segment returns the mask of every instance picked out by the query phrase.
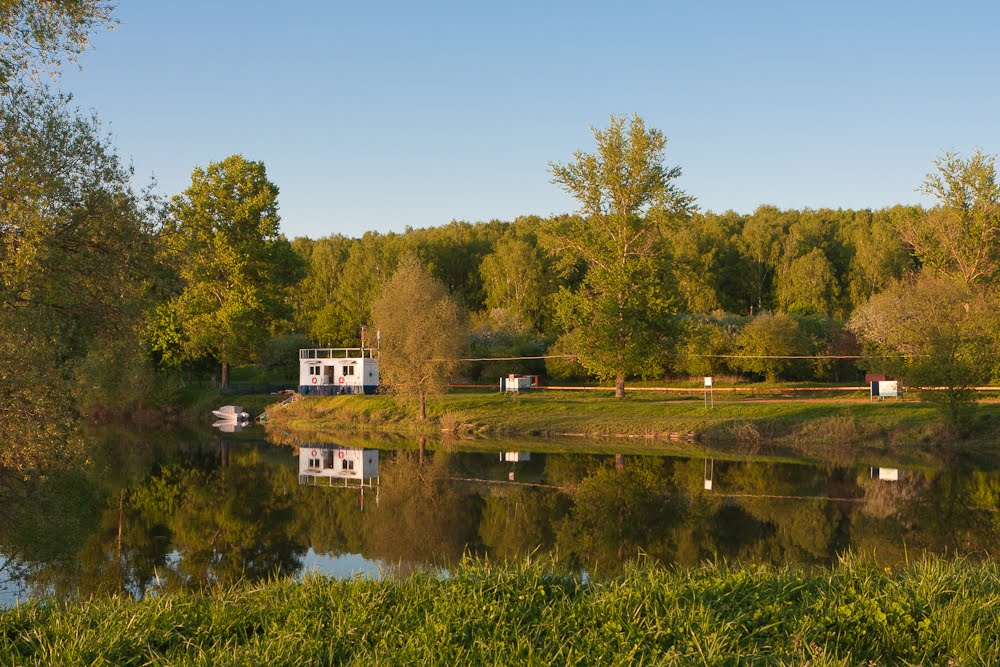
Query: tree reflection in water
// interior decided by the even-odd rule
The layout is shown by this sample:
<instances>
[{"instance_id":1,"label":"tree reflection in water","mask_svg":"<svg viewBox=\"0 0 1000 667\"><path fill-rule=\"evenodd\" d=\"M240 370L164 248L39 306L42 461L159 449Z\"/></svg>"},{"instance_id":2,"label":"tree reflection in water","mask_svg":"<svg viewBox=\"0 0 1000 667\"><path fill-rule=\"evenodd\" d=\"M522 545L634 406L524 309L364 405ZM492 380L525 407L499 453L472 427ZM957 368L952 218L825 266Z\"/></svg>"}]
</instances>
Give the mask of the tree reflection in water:
<instances>
[{"instance_id":1,"label":"tree reflection in water","mask_svg":"<svg viewBox=\"0 0 1000 667\"><path fill-rule=\"evenodd\" d=\"M752 461L715 462L712 490L704 490L704 461L659 456L540 454L506 460L495 453L450 452L433 443L413 442L413 450L380 451L379 503L369 488L362 512L357 489L299 486L294 455L286 448L259 443L105 434L88 454L90 465L29 479L7 475L0 491L0 554L16 558L4 571L35 591L61 596L125 593L140 595L153 588L195 588L298 573L307 551L329 556L354 554L370 561L403 568L448 567L466 554L504 560L544 556L559 568L588 571L594 576L612 575L637 556L686 566L710 559L780 564L827 565L848 549L861 550L889 563L916 557L923 551L950 554L994 554L1000 530L1000 475L994 472L952 469L900 472L896 482L873 478L868 469Z\"/></svg>"},{"instance_id":2,"label":"tree reflection in water","mask_svg":"<svg viewBox=\"0 0 1000 667\"><path fill-rule=\"evenodd\" d=\"M477 538L483 502L482 497L466 486L454 482L451 478L455 476L455 459L447 453L439 452L432 456L424 456L424 463L420 463L420 455L409 452L399 452L381 468L380 502L367 523L370 539L366 555L388 563L405 565L414 563L445 566L457 562L465 553L480 554L481 547Z\"/></svg>"}]
</instances>

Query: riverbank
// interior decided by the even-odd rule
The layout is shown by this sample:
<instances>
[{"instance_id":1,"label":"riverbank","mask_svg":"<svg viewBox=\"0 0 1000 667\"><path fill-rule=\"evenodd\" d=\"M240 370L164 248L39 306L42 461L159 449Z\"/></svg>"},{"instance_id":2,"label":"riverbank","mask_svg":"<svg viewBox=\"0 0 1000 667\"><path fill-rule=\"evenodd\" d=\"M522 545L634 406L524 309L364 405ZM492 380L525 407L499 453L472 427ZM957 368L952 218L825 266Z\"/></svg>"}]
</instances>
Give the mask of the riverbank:
<instances>
[{"instance_id":1,"label":"riverbank","mask_svg":"<svg viewBox=\"0 0 1000 667\"><path fill-rule=\"evenodd\" d=\"M605 395L565 392L527 393L514 397L498 394L452 393L436 398L429 406L429 418L424 423L416 419L415 405L390 396L307 397L271 413L267 428L274 434L290 435L304 441L321 439L322 434L345 431L398 433L412 436L509 437L552 437L627 438L631 446L658 446L668 442L671 450L701 452L708 448L741 455L788 452L834 460L866 455L873 457L892 455L912 460L958 456L989 460L996 456L996 425L1000 423L1000 403L980 404L968 438L958 439L945 426L935 406L915 401L872 402L865 399L748 399L716 402L710 410L700 400L666 399L661 396L635 393L622 401Z\"/></svg>"},{"instance_id":2,"label":"riverbank","mask_svg":"<svg viewBox=\"0 0 1000 667\"><path fill-rule=\"evenodd\" d=\"M447 579L420 574L399 578L338 581L312 577L302 583L286 580L216 591L208 595L166 594L134 602L129 596L84 600L64 606L33 603L0 612L0 662L7 664L450 664L865 664L996 664L1000 659L1000 573L997 564L929 559L892 571L855 556L824 572L746 566L706 565L688 570L640 564L609 582L583 582L579 577L552 573L541 566L497 567L483 563L462 565Z\"/></svg>"}]
</instances>

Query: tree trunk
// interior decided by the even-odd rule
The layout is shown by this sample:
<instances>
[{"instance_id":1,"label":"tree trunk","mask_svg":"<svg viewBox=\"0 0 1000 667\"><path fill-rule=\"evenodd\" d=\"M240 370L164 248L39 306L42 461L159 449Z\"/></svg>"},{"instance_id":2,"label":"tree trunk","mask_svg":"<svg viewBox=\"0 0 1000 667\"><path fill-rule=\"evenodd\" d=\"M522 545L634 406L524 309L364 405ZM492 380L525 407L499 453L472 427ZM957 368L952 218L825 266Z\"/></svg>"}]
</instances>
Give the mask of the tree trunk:
<instances>
[{"instance_id":1,"label":"tree trunk","mask_svg":"<svg viewBox=\"0 0 1000 667\"><path fill-rule=\"evenodd\" d=\"M620 375L616 378L615 389L615 397L620 399L625 397L625 380L624 375Z\"/></svg>"},{"instance_id":2,"label":"tree trunk","mask_svg":"<svg viewBox=\"0 0 1000 667\"><path fill-rule=\"evenodd\" d=\"M221 370L220 389L228 389L229 373L229 366L228 362L223 361L221 364Z\"/></svg>"},{"instance_id":3,"label":"tree trunk","mask_svg":"<svg viewBox=\"0 0 1000 667\"><path fill-rule=\"evenodd\" d=\"M425 447L426 441L426 437L422 436L418 439L419 453L419 464L423 465L424 461Z\"/></svg>"},{"instance_id":4,"label":"tree trunk","mask_svg":"<svg viewBox=\"0 0 1000 667\"><path fill-rule=\"evenodd\" d=\"M425 393L422 389L419 393L419 420L423 421L426 420L426 408Z\"/></svg>"}]
</instances>

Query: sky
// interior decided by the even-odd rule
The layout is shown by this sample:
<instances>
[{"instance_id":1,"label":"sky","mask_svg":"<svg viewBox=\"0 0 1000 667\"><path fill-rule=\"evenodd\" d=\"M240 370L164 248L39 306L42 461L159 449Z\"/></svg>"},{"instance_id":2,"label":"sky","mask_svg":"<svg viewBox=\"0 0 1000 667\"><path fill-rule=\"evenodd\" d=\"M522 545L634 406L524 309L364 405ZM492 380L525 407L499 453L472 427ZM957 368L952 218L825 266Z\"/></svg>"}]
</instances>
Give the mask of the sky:
<instances>
[{"instance_id":1,"label":"sky","mask_svg":"<svg viewBox=\"0 0 1000 667\"><path fill-rule=\"evenodd\" d=\"M666 164L683 169L678 185L695 197L701 210L750 212L763 203L788 208L875 208L900 203L928 203L917 191L936 157L947 151L1000 153L1000 49L996 48L999 2L832 2L706 1L614 2L383 2L215 0L119 0L117 29L96 34L78 69L66 67L59 83L83 109L95 109L122 156L134 165L139 186L155 178L158 191L169 197L188 186L192 170L235 153L264 162L270 179L278 185L282 230L288 237L399 231L463 220L472 222L575 211L578 205L550 181L549 162L569 162L575 149L593 150L591 127L606 128L610 114L638 114L668 137Z\"/></svg>"}]
</instances>

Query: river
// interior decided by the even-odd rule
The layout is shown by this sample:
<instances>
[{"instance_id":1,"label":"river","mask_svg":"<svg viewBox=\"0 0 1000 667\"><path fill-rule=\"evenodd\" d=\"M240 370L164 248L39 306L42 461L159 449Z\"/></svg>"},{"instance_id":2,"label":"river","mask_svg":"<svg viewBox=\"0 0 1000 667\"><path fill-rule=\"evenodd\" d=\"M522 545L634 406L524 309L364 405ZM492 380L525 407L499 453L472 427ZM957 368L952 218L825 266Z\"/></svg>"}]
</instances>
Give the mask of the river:
<instances>
[{"instance_id":1,"label":"river","mask_svg":"<svg viewBox=\"0 0 1000 667\"><path fill-rule=\"evenodd\" d=\"M455 444L398 440L345 441L343 448L306 442L299 448L268 443L261 429L230 435L207 431L178 434L116 430L93 432L86 463L29 481L6 481L0 492L0 607L31 598L65 598L126 593L138 597L172 589L195 589L278 576L378 577L423 570L442 573L465 556L504 560L543 559L554 569L611 577L637 557L685 567L709 560L828 568L846 551L864 552L887 566L930 553L976 558L997 555L1000 529L1000 473L966 468L910 468L784 460L695 458L661 455L586 453L608 450L608 443L555 443L545 440Z\"/></svg>"}]
</instances>

